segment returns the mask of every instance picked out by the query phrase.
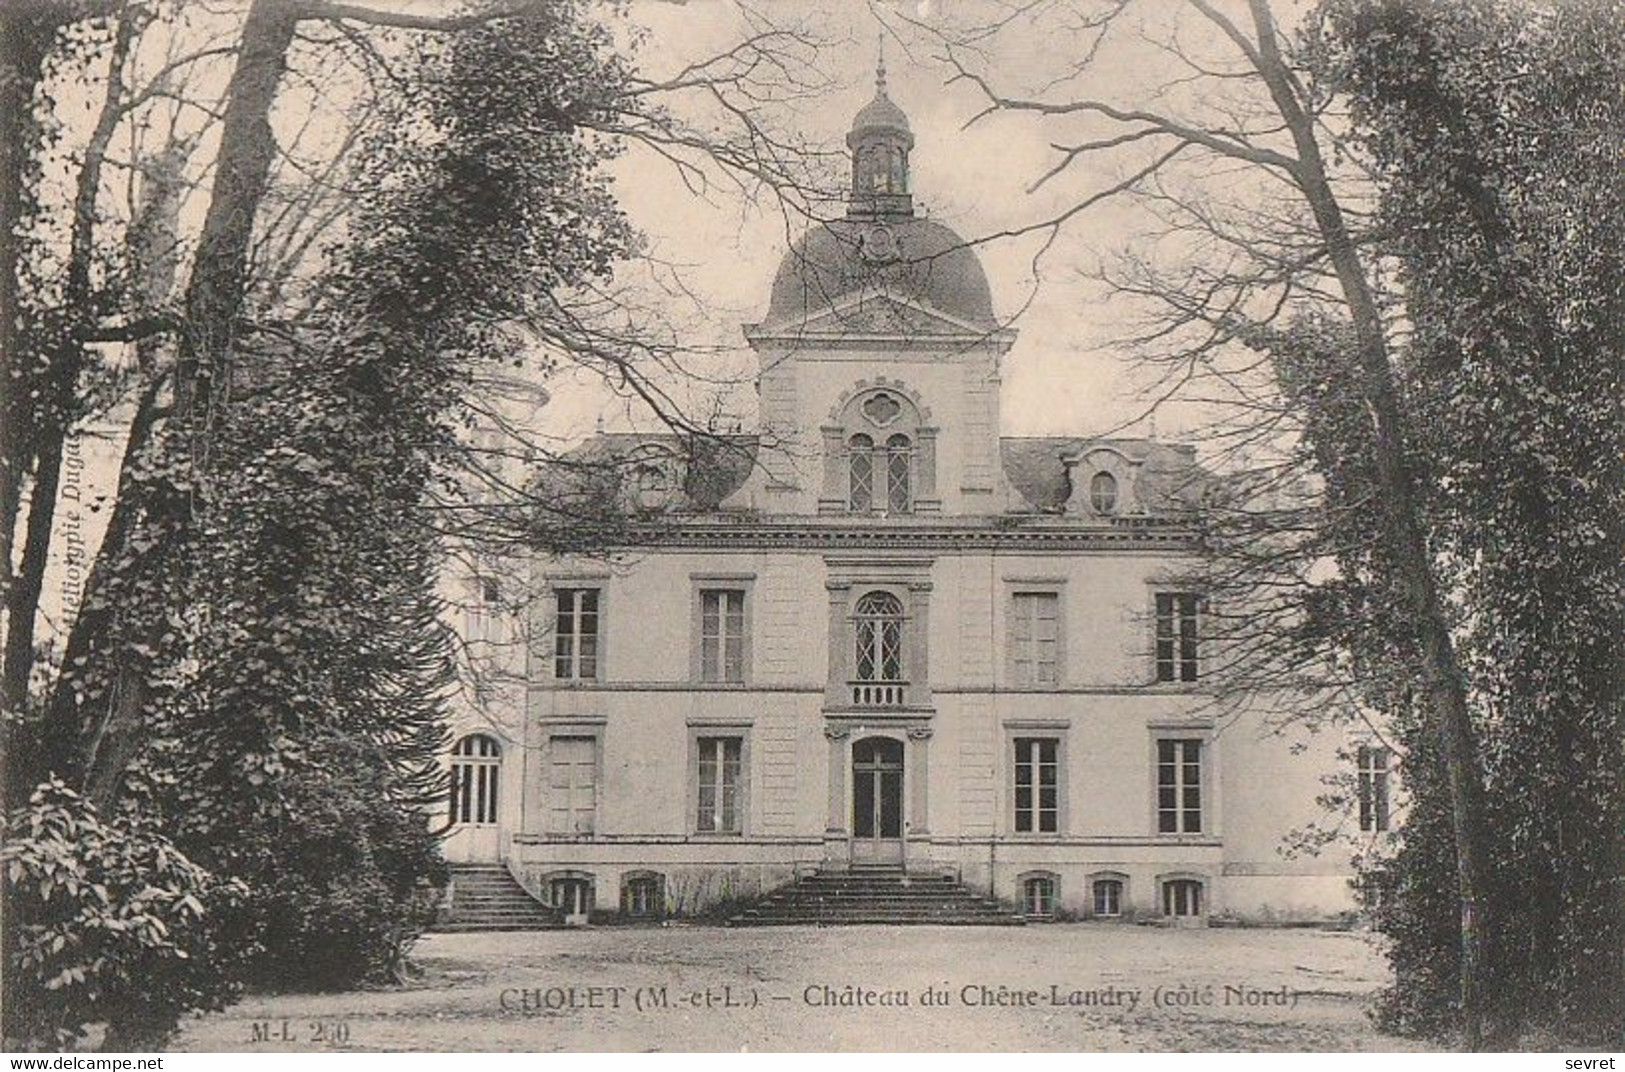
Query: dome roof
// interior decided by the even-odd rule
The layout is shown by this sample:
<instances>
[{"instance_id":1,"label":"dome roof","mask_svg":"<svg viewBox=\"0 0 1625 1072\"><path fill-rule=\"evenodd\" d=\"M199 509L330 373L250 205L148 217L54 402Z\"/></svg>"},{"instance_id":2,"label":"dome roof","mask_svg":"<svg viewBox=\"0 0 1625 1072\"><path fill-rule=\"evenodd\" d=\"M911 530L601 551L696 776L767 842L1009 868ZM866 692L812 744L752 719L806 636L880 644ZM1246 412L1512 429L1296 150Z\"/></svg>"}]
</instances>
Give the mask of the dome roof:
<instances>
[{"instance_id":1,"label":"dome roof","mask_svg":"<svg viewBox=\"0 0 1625 1072\"><path fill-rule=\"evenodd\" d=\"M879 219L849 218L818 225L797 241L782 261L772 287L767 320L802 319L835 305L844 297L872 287L934 309L983 328L996 328L989 284L976 253L953 229L931 219L910 216Z\"/></svg>"},{"instance_id":2,"label":"dome roof","mask_svg":"<svg viewBox=\"0 0 1625 1072\"><path fill-rule=\"evenodd\" d=\"M882 90L856 114L847 137L848 146L855 147L864 134L875 131L892 131L905 135L908 143L912 145L913 140L907 115Z\"/></svg>"}]
</instances>

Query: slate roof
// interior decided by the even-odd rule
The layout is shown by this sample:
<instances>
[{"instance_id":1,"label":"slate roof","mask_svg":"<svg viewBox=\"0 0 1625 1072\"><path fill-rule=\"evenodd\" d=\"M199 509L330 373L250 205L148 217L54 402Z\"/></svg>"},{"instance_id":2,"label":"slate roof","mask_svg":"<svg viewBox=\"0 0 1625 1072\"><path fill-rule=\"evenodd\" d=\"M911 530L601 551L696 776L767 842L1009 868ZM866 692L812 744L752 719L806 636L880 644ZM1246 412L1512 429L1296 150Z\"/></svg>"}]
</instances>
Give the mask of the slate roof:
<instances>
[{"instance_id":1,"label":"slate roof","mask_svg":"<svg viewBox=\"0 0 1625 1072\"><path fill-rule=\"evenodd\" d=\"M1029 507L1041 512L1060 512L1072 493L1064 460L1104 446L1141 463L1138 491L1147 514L1172 515L1194 509L1213 477L1196 463L1194 447L1142 439L1093 439L1085 437L1001 437L1002 464L1009 486Z\"/></svg>"},{"instance_id":2,"label":"slate roof","mask_svg":"<svg viewBox=\"0 0 1625 1072\"><path fill-rule=\"evenodd\" d=\"M679 511L712 512L745 484L757 462L760 441L756 435L738 434L716 437L684 437L670 433L617 433L597 433L553 467L551 477L588 494L615 495L632 484L640 465L651 464L681 483L681 498L670 505ZM1064 460L1104 446L1140 463L1137 490L1146 514L1169 517L1195 509L1216 477L1197 464L1194 447L1140 439L1093 439L1085 437L1016 437L1001 437L1002 464L1011 494L1010 508L1045 513L1062 513L1072 492Z\"/></svg>"},{"instance_id":3,"label":"slate roof","mask_svg":"<svg viewBox=\"0 0 1625 1072\"><path fill-rule=\"evenodd\" d=\"M594 483L607 495L630 483L640 465L651 464L680 480L683 497L677 508L705 512L714 510L745 483L755 464L759 437L739 433L715 437L683 436L673 433L606 433L598 433L570 452L563 464L552 467L568 483L567 470L574 468L580 481Z\"/></svg>"}]
</instances>

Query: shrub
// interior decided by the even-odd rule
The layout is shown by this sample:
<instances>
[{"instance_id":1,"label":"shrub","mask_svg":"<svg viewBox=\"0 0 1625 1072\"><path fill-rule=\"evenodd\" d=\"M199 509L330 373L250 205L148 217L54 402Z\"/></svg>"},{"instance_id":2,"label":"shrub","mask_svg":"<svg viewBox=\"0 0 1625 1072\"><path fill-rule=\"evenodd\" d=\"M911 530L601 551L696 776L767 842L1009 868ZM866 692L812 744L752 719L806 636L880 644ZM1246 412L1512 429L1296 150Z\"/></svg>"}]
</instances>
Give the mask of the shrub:
<instances>
[{"instance_id":1,"label":"shrub","mask_svg":"<svg viewBox=\"0 0 1625 1072\"><path fill-rule=\"evenodd\" d=\"M5 844L0 850L6 898L4 1035L7 1049L62 1049L82 1042L93 1025L106 1024L105 1049L152 1050L161 1047L186 1013L220 1009L236 995L229 970L242 943L240 910L245 889L238 881L221 882L186 857L147 821L131 815L105 819L59 779L39 785L27 804L6 819Z\"/></svg>"},{"instance_id":2,"label":"shrub","mask_svg":"<svg viewBox=\"0 0 1625 1072\"><path fill-rule=\"evenodd\" d=\"M289 775L282 813L258 826L246 840L251 845L253 894L250 908L262 932L262 949L251 967L250 980L257 984L281 989L330 990L401 978L410 945L433 923L446 875L438 844L419 811L400 807L381 786L389 776L366 747L333 742L324 747L328 763Z\"/></svg>"}]
</instances>

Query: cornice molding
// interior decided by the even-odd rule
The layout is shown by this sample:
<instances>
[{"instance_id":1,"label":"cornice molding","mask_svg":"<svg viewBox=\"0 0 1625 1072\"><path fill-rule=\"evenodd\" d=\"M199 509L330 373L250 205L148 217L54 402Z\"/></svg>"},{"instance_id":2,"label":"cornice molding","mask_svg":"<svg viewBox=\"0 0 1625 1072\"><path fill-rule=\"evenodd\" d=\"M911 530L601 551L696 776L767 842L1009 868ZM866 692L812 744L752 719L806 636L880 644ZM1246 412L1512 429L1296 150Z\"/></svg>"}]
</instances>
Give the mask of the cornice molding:
<instances>
[{"instance_id":1,"label":"cornice molding","mask_svg":"<svg viewBox=\"0 0 1625 1072\"><path fill-rule=\"evenodd\" d=\"M646 553L667 550L717 549L760 550L850 550L872 552L907 550L940 553L1016 550L1044 552L1196 553L1194 533L1182 527L1147 525L1081 528L1056 526L995 528L987 525L941 523L877 525L845 525L819 524L811 517L809 522L684 522L662 531L654 531L625 549Z\"/></svg>"},{"instance_id":2,"label":"cornice molding","mask_svg":"<svg viewBox=\"0 0 1625 1072\"><path fill-rule=\"evenodd\" d=\"M853 360L871 360L875 352L884 352L888 361L906 363L945 353L985 356L990 352L996 355L1006 352L1014 343L1015 333L1003 331L953 334L877 334L797 333L781 332L747 333L747 340L757 349L784 349L789 355L830 358L851 354Z\"/></svg>"}]
</instances>

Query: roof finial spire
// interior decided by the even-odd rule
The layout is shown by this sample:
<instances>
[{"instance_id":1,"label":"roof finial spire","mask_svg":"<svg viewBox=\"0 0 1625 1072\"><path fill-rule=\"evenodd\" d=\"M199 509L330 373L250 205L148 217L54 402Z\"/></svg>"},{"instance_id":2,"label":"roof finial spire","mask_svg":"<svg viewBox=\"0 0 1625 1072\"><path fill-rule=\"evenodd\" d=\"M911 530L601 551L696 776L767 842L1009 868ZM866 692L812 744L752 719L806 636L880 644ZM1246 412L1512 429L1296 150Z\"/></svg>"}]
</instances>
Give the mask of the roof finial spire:
<instances>
[{"instance_id":1,"label":"roof finial spire","mask_svg":"<svg viewBox=\"0 0 1625 1072\"><path fill-rule=\"evenodd\" d=\"M882 31L878 36L877 62L876 75L877 95L882 96L887 96L887 75L884 51L884 35Z\"/></svg>"}]
</instances>

